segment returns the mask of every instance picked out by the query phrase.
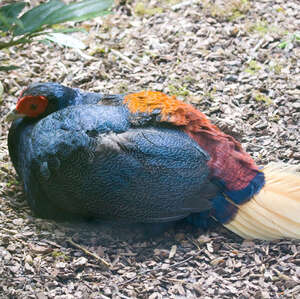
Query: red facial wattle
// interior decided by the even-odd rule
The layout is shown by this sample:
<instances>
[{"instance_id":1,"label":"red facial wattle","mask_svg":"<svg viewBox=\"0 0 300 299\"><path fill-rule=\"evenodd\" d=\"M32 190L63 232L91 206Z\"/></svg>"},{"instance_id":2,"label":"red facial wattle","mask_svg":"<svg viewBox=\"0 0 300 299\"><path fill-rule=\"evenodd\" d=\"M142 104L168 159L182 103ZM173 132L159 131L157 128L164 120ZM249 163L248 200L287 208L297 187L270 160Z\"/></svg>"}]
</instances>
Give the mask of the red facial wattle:
<instances>
[{"instance_id":1,"label":"red facial wattle","mask_svg":"<svg viewBox=\"0 0 300 299\"><path fill-rule=\"evenodd\" d=\"M23 114L29 117L37 117L44 113L48 105L48 101L46 97L38 95L36 96L31 95L27 95L20 98L17 103L16 107L16 111L21 114Z\"/></svg>"}]
</instances>

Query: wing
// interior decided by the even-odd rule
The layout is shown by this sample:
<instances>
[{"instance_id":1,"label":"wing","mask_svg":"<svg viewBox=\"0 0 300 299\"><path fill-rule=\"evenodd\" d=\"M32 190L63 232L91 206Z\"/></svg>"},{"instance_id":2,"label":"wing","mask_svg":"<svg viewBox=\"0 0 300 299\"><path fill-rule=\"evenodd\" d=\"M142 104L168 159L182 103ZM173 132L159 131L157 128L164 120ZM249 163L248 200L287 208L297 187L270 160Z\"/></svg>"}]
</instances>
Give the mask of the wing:
<instances>
[{"instance_id":1,"label":"wing","mask_svg":"<svg viewBox=\"0 0 300 299\"><path fill-rule=\"evenodd\" d=\"M33 160L35 177L41 187L47 195L47 200L51 200L59 207L72 213L111 219L125 219L131 221L154 222L169 221L183 218L192 213L209 209L211 205L209 200L218 190L208 179L209 170L206 164L210 156L182 131L177 129L148 127L144 128L130 128L129 112L122 106L87 105L67 108L52 114L38 123L32 133L32 143L35 155Z\"/></svg>"},{"instance_id":2,"label":"wing","mask_svg":"<svg viewBox=\"0 0 300 299\"><path fill-rule=\"evenodd\" d=\"M120 174L123 179L121 182L122 186L122 196L117 196L126 198L127 208L131 207L134 212L135 217L147 222L154 222L169 221L183 218L193 212L197 212L210 209L211 207L210 199L216 194L218 188L210 183L208 179L209 172L207 167L208 155L193 141L182 131L173 129L148 127L147 129L132 129L120 136L115 137L120 146L121 150L115 159L120 168L115 171L114 175L116 182L120 182ZM131 194L129 198L126 194Z\"/></svg>"},{"instance_id":3,"label":"wing","mask_svg":"<svg viewBox=\"0 0 300 299\"><path fill-rule=\"evenodd\" d=\"M191 105L178 100L174 96L170 97L160 92L145 91L124 96L123 104L127 107L130 113L130 119L133 124L138 126L142 126L146 123L158 124L167 123L173 126L182 128L184 132L190 136L203 149L210 155L210 159L208 163L212 176L218 180L219 184L225 188L225 192L231 199L237 203L241 203L251 198L253 194L257 193L264 184L264 179L250 155L246 153L235 139L219 130L216 126L211 123L204 114Z\"/></svg>"}]
</instances>

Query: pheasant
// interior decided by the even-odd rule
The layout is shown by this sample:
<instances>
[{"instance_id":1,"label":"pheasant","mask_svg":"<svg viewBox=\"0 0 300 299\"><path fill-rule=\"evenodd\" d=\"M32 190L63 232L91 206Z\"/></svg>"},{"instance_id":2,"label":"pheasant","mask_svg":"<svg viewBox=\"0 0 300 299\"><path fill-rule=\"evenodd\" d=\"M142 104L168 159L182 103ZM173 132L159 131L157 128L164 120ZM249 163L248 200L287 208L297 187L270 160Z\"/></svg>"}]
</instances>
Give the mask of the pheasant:
<instances>
[{"instance_id":1,"label":"pheasant","mask_svg":"<svg viewBox=\"0 0 300 299\"><path fill-rule=\"evenodd\" d=\"M86 92L56 83L35 83L24 90L18 100L14 111L8 116L8 120L14 120L9 131L8 142L10 157L17 172L23 182L25 195L33 212L39 217L54 218L69 215L133 222L150 223L162 223L184 219L197 226L205 226L212 217L233 232L246 239L268 239L291 238L300 239L300 176L295 167L276 163L259 168L249 154L244 151L240 143L213 125L204 114L191 105L160 92L152 91L144 91L123 95L108 95Z\"/></svg>"}]
</instances>

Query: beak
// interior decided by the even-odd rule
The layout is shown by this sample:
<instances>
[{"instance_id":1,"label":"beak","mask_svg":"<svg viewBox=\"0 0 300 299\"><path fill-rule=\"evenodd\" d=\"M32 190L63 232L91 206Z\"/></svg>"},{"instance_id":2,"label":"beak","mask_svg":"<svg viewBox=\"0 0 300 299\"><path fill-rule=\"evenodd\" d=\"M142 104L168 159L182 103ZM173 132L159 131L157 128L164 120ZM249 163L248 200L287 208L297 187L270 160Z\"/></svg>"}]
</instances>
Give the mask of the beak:
<instances>
[{"instance_id":1,"label":"beak","mask_svg":"<svg viewBox=\"0 0 300 299\"><path fill-rule=\"evenodd\" d=\"M23 114L18 113L16 110L17 109L14 109L6 115L6 121L10 122L17 119L25 117L25 115Z\"/></svg>"}]
</instances>

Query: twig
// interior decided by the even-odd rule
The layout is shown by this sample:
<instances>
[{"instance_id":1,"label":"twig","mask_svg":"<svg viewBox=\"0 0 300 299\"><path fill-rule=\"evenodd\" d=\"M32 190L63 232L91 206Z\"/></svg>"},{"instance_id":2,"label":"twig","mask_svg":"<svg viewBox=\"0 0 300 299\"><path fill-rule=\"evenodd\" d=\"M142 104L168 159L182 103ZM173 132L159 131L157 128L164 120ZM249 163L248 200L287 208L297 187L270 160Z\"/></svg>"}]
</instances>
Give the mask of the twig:
<instances>
[{"instance_id":1,"label":"twig","mask_svg":"<svg viewBox=\"0 0 300 299\"><path fill-rule=\"evenodd\" d=\"M257 51L265 41L264 39L261 39L256 45L253 49L253 53Z\"/></svg>"},{"instance_id":2,"label":"twig","mask_svg":"<svg viewBox=\"0 0 300 299\"><path fill-rule=\"evenodd\" d=\"M192 243L193 243L193 244L200 252L201 249L199 245L199 242L197 240L193 239L188 236L187 235L187 239Z\"/></svg>"},{"instance_id":3,"label":"twig","mask_svg":"<svg viewBox=\"0 0 300 299\"><path fill-rule=\"evenodd\" d=\"M31 40L26 38L27 37L22 37L16 40L13 40L9 42L0 42L0 50L6 48L16 45L21 44L27 43L31 42Z\"/></svg>"},{"instance_id":4,"label":"twig","mask_svg":"<svg viewBox=\"0 0 300 299\"><path fill-rule=\"evenodd\" d=\"M119 284L117 285L120 286L121 286L129 283L133 281L139 277L144 276L146 274L152 273L156 272L156 271L161 269L161 267L159 266L153 269L146 270L138 273L132 278L126 281ZM191 256L184 260L173 264L168 267L167 269L172 268L178 266L187 262L195 257L193 254L192 256Z\"/></svg>"},{"instance_id":5,"label":"twig","mask_svg":"<svg viewBox=\"0 0 300 299\"><path fill-rule=\"evenodd\" d=\"M274 268L273 270L275 271L279 278L280 278L287 281L293 280L293 279L282 273L276 269Z\"/></svg>"},{"instance_id":6,"label":"twig","mask_svg":"<svg viewBox=\"0 0 300 299\"><path fill-rule=\"evenodd\" d=\"M83 251L85 254L90 256L94 258L99 261L100 261L101 264L107 268L109 268L111 267L110 263L107 262L96 254L90 251L78 244L73 241L72 238L68 238L67 240L70 244L79 249Z\"/></svg>"},{"instance_id":7,"label":"twig","mask_svg":"<svg viewBox=\"0 0 300 299\"><path fill-rule=\"evenodd\" d=\"M136 63L132 60L127 57L118 51L114 49L110 49L111 52L120 58L127 62L127 63L132 65L135 66L138 64Z\"/></svg>"},{"instance_id":8,"label":"twig","mask_svg":"<svg viewBox=\"0 0 300 299\"><path fill-rule=\"evenodd\" d=\"M82 51L79 49L73 49L73 50L86 60L96 60L96 58L92 56L86 54Z\"/></svg>"},{"instance_id":9,"label":"twig","mask_svg":"<svg viewBox=\"0 0 300 299\"><path fill-rule=\"evenodd\" d=\"M257 54L256 53L259 48L260 48L263 43L264 43L265 39L261 39L251 51L250 49L250 55L247 61L247 64L256 57Z\"/></svg>"},{"instance_id":10,"label":"twig","mask_svg":"<svg viewBox=\"0 0 300 299\"><path fill-rule=\"evenodd\" d=\"M162 278L161 280L166 282L170 282L184 284L188 284L189 282L182 280L170 278Z\"/></svg>"}]
</instances>

